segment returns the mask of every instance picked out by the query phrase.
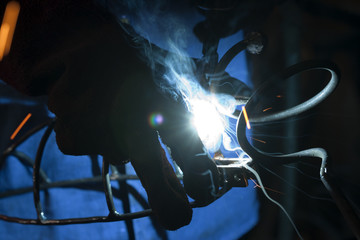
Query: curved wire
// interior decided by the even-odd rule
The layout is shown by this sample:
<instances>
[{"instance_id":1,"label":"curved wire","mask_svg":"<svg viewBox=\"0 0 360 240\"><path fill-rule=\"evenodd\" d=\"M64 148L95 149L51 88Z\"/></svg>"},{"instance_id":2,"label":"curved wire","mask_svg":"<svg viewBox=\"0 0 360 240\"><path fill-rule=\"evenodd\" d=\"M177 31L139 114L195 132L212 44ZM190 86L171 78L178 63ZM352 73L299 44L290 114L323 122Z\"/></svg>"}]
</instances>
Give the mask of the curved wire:
<instances>
[{"instance_id":1,"label":"curved wire","mask_svg":"<svg viewBox=\"0 0 360 240\"><path fill-rule=\"evenodd\" d=\"M271 121L278 120L298 115L299 114L312 108L321 102L329 95L333 92L339 81L339 72L336 66L332 63L325 61L318 61L310 60L312 61L307 61L296 64L286 70L280 75L267 82L257 90L254 93L245 106L245 107L249 113L252 109L252 98L257 95L270 84L272 84L277 81L284 81L295 74L316 69L323 69L329 71L332 75L330 80L326 87L319 93L310 99L300 104L289 109L274 113L268 116L252 118L250 115L249 120L251 122L263 123ZM263 152L261 150L257 149L250 144L246 136L246 123L244 115L241 113L238 119L237 126L237 135L238 141L241 147L247 154L251 156L254 162L258 162L266 166L280 164L280 165L298 161L300 156L296 155L275 155Z\"/></svg>"},{"instance_id":2,"label":"curved wire","mask_svg":"<svg viewBox=\"0 0 360 240\"><path fill-rule=\"evenodd\" d=\"M41 139L36 155L33 171L33 190L34 202L37 215L39 221L41 222L45 220L46 220L46 218L44 212L43 212L40 200L40 166L45 146L50 135L53 129L55 124L55 120L53 120L49 125Z\"/></svg>"},{"instance_id":3,"label":"curved wire","mask_svg":"<svg viewBox=\"0 0 360 240\"><path fill-rule=\"evenodd\" d=\"M246 134L246 123L244 115L241 112L237 124L237 136L239 143L242 148L253 160L253 161L267 166L271 165L291 163L300 161L304 158L321 160L320 173L320 178L324 185L331 195L357 239L360 239L360 221L349 201L344 196L341 191L332 181L328 174L327 161L327 154L325 150L321 148L313 148L293 153L287 154L275 155L261 151L252 146L247 139ZM298 73L315 69L323 69L328 71L332 74L331 79L325 88L312 98L296 106L286 110L275 113L266 117L250 118L250 122L265 122L283 119L288 117L295 116L315 106L325 99L334 90L338 83L338 79L339 73L337 67L332 63L321 61L308 61L293 65L282 74L285 80L291 76ZM249 100L245 107L250 111L251 111L251 98L269 84L268 82L263 87L254 93L254 94ZM279 81L279 77L269 82Z\"/></svg>"},{"instance_id":4,"label":"curved wire","mask_svg":"<svg viewBox=\"0 0 360 240\"><path fill-rule=\"evenodd\" d=\"M258 44L262 44L262 38L261 34L257 33L252 33L254 34L247 35L245 39L237 43L230 48L222 57L217 64L214 72L216 73L220 73L224 71L229 64L239 53L247 48L250 44L254 44L254 43Z\"/></svg>"},{"instance_id":5,"label":"curved wire","mask_svg":"<svg viewBox=\"0 0 360 240\"><path fill-rule=\"evenodd\" d=\"M300 233L294 222L287 211L285 209L281 204L269 196L267 193L259 175L256 170L247 165L244 165L244 168L251 172L256 178L260 187L264 194L267 198L281 209L289 220L299 238L302 240L303 240L303 238Z\"/></svg>"},{"instance_id":6,"label":"curved wire","mask_svg":"<svg viewBox=\"0 0 360 240\"><path fill-rule=\"evenodd\" d=\"M325 70L331 73L331 78L326 86L317 94L315 96L304 102L288 109L274 113L270 115L250 118L250 122L258 123L262 123L272 121L280 120L294 116L298 115L316 106L331 94L335 89L338 84L340 74L338 69L336 65L330 62L324 61L314 60L310 60L296 64L288 68L279 76L275 76L254 92L253 96L257 95L263 90L276 82L289 79L292 76L304 72L318 69ZM251 105L251 97L249 101Z\"/></svg>"}]
</instances>

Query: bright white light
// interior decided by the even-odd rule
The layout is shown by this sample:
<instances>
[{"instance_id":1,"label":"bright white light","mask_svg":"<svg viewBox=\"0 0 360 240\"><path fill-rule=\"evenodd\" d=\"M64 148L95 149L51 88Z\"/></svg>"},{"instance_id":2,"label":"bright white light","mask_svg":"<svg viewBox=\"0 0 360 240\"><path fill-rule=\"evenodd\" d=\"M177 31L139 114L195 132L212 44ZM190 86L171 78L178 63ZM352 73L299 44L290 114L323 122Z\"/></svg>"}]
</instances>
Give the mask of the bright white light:
<instances>
[{"instance_id":1,"label":"bright white light","mask_svg":"<svg viewBox=\"0 0 360 240\"><path fill-rule=\"evenodd\" d=\"M193 115L193 118L192 122L197 131L199 136L205 147L207 149L214 152L218 150L220 146L222 134L225 130L224 121L214 104L209 101L203 100L193 100L191 103L191 111Z\"/></svg>"}]
</instances>

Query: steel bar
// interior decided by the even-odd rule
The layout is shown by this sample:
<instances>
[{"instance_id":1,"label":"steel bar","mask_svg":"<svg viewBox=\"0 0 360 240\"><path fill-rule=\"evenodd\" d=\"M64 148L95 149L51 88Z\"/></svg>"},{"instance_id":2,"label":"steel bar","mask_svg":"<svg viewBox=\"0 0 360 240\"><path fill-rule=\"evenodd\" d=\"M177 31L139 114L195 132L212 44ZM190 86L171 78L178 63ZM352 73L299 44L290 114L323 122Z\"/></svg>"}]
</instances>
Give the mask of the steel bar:
<instances>
[{"instance_id":1,"label":"steel bar","mask_svg":"<svg viewBox=\"0 0 360 240\"><path fill-rule=\"evenodd\" d=\"M337 205L340 211L344 217L348 224L350 228L356 237L356 238L360 240L360 219L355 210L350 203L345 197L341 190L334 184L328 173L326 159L327 158L323 159L322 164L320 171L320 176L321 180L326 188L327 189Z\"/></svg>"},{"instance_id":2,"label":"steel bar","mask_svg":"<svg viewBox=\"0 0 360 240\"><path fill-rule=\"evenodd\" d=\"M109 211L109 216L118 216L119 214L116 210L114 203L113 198L110 180L109 173L109 162L104 159L106 158L103 158L102 171L102 177L104 188L105 195L107 204Z\"/></svg>"},{"instance_id":3,"label":"steel bar","mask_svg":"<svg viewBox=\"0 0 360 240\"><path fill-rule=\"evenodd\" d=\"M81 224L89 223L104 222L108 222L121 221L127 219L135 219L150 216L148 215L152 214L152 210L151 209L147 209L147 210L140 211L133 213L121 214L114 216L98 216L83 218L79 218L57 219L47 220L45 219L41 221L37 219L27 219L12 217L1 215L0 214L0 219L6 221L10 222L14 222L22 224L41 225L58 225Z\"/></svg>"},{"instance_id":4,"label":"steel bar","mask_svg":"<svg viewBox=\"0 0 360 240\"><path fill-rule=\"evenodd\" d=\"M94 183L98 183L102 182L102 176L95 176L97 177L87 178L83 178L71 180L58 181L49 183L40 183L40 190L50 189L51 188L72 187L76 187L80 185L82 185ZM25 187L23 188L15 189L0 193L0 198L8 197L26 193L31 192L33 191L33 187ZM136 180L139 178L135 175L117 175L113 174L111 175L110 176L110 180L113 181Z\"/></svg>"},{"instance_id":5,"label":"steel bar","mask_svg":"<svg viewBox=\"0 0 360 240\"><path fill-rule=\"evenodd\" d=\"M1 155L0 160L0 165L1 167L2 163L9 154L10 154L21 144L34 134L39 131L46 126L47 126L54 120L52 119L42 123L35 127L31 129L22 136L16 141L7 148L4 151Z\"/></svg>"},{"instance_id":6,"label":"steel bar","mask_svg":"<svg viewBox=\"0 0 360 240\"><path fill-rule=\"evenodd\" d=\"M42 208L40 200L40 174L39 172L42 158L45 146L48 139L51 133L55 123L54 119L49 125L41 139L37 152L33 169L33 188L34 202L38 218L40 222L46 219L45 215Z\"/></svg>"}]
</instances>

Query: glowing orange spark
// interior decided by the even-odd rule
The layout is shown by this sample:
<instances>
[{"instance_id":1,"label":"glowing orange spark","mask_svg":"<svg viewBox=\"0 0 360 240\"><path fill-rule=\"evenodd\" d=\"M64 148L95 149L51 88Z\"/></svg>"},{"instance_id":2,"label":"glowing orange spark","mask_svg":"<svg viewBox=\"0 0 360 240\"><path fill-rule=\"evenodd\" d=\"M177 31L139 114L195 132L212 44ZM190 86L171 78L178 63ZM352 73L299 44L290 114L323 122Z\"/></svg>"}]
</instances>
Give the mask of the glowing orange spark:
<instances>
[{"instance_id":1,"label":"glowing orange spark","mask_svg":"<svg viewBox=\"0 0 360 240\"><path fill-rule=\"evenodd\" d=\"M10 50L14 32L20 9L20 5L18 2L14 1L10 1L7 5L5 11L3 19L0 30L0 60L1 62L2 58L8 54Z\"/></svg>"},{"instance_id":2,"label":"glowing orange spark","mask_svg":"<svg viewBox=\"0 0 360 240\"><path fill-rule=\"evenodd\" d=\"M275 96L278 98L282 98L284 96L280 95Z\"/></svg>"},{"instance_id":3,"label":"glowing orange spark","mask_svg":"<svg viewBox=\"0 0 360 240\"><path fill-rule=\"evenodd\" d=\"M252 139L265 144L266 142L262 140L261 140L251 137L251 139Z\"/></svg>"},{"instance_id":4,"label":"glowing orange spark","mask_svg":"<svg viewBox=\"0 0 360 240\"><path fill-rule=\"evenodd\" d=\"M31 116L33 114L29 113L28 114L19 125L13 133L10 138L12 140L13 140L21 129Z\"/></svg>"},{"instance_id":5,"label":"glowing orange spark","mask_svg":"<svg viewBox=\"0 0 360 240\"><path fill-rule=\"evenodd\" d=\"M246 123L248 129L251 129L250 123L248 117L245 107L242 107L242 112L243 112Z\"/></svg>"},{"instance_id":6,"label":"glowing orange spark","mask_svg":"<svg viewBox=\"0 0 360 240\"><path fill-rule=\"evenodd\" d=\"M271 107L264 109L263 112L267 111L273 108Z\"/></svg>"},{"instance_id":7,"label":"glowing orange spark","mask_svg":"<svg viewBox=\"0 0 360 240\"><path fill-rule=\"evenodd\" d=\"M261 188L261 186L260 185L256 183L256 181L251 178L249 179L255 184L254 188L258 188L256 187ZM270 191L277 192L275 193L284 194L282 192L269 188L265 187L264 188Z\"/></svg>"}]
</instances>

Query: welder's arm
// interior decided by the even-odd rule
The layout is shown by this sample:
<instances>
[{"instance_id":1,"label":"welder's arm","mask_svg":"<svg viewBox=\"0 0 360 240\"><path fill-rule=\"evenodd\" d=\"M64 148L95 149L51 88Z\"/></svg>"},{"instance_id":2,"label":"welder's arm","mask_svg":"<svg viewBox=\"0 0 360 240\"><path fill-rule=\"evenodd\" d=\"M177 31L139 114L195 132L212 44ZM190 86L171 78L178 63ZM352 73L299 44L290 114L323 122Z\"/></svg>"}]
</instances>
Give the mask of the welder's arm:
<instances>
[{"instance_id":1,"label":"welder's arm","mask_svg":"<svg viewBox=\"0 0 360 240\"><path fill-rule=\"evenodd\" d=\"M147 192L150 204L162 224L169 229L176 229L190 223L192 212L186 194L168 162L163 150L160 146L157 133L148 123L147 118L153 111L176 112L181 116L188 114L183 106L167 99L157 92L152 79L151 71L137 56L137 51L129 46L116 22L93 5L91 1L56 0L58 1L21 1L21 9L10 52L0 63L0 78L24 93L31 95L48 95L48 107L58 117L55 128L57 143L64 153L73 155L100 154L115 164L129 158ZM185 130L174 125L174 128L169 120L166 125L166 135L177 135ZM189 143L190 136L181 134L172 140L174 147L176 141ZM5 0L0 5L0 12L4 12ZM186 158L198 150L185 152ZM197 138L195 146L201 146Z\"/></svg>"}]
</instances>

